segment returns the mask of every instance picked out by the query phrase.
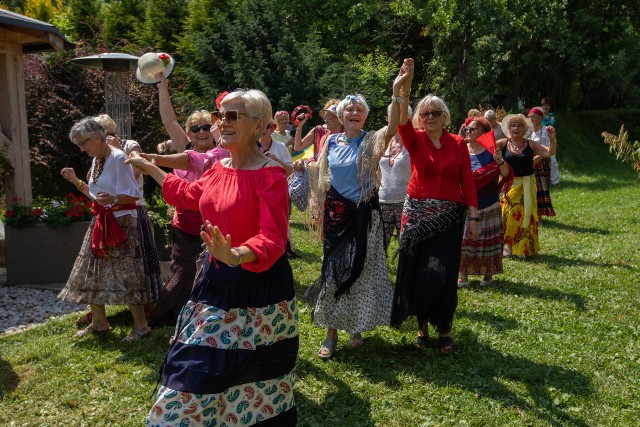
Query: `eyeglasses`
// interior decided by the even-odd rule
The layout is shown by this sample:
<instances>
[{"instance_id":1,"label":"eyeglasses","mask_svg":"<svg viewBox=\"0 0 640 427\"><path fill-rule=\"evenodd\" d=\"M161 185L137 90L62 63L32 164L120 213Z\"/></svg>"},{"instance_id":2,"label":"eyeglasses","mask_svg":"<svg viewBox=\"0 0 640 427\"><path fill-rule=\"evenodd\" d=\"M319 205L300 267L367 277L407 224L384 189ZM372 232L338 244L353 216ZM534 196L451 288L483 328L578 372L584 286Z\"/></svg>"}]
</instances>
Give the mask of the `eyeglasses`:
<instances>
[{"instance_id":1,"label":"eyeglasses","mask_svg":"<svg viewBox=\"0 0 640 427\"><path fill-rule=\"evenodd\" d=\"M90 140L93 138L91 137L88 138L81 142L76 145L81 149L84 149L85 144Z\"/></svg>"},{"instance_id":2,"label":"eyeglasses","mask_svg":"<svg viewBox=\"0 0 640 427\"><path fill-rule=\"evenodd\" d=\"M272 130L276 127L274 125L270 124L266 126L266 130Z\"/></svg>"},{"instance_id":3,"label":"eyeglasses","mask_svg":"<svg viewBox=\"0 0 640 427\"><path fill-rule=\"evenodd\" d=\"M466 127L465 130L467 133L474 132L479 129L475 127Z\"/></svg>"},{"instance_id":4,"label":"eyeglasses","mask_svg":"<svg viewBox=\"0 0 640 427\"><path fill-rule=\"evenodd\" d=\"M437 118L441 116L443 112L444 111L438 110L434 110L432 111L424 111L419 113L419 116L424 119L428 118L430 116L434 118Z\"/></svg>"},{"instance_id":5,"label":"eyeglasses","mask_svg":"<svg viewBox=\"0 0 640 427\"><path fill-rule=\"evenodd\" d=\"M253 119L255 119L260 118L255 116L250 116L247 114L238 112L237 110L228 110L219 115L220 120L225 120L227 124L234 124L238 122L238 121L241 117L245 117Z\"/></svg>"},{"instance_id":6,"label":"eyeglasses","mask_svg":"<svg viewBox=\"0 0 640 427\"><path fill-rule=\"evenodd\" d=\"M212 126L211 124L206 124L202 125L194 125L190 127L190 131L193 133L198 133L202 130L203 131L208 132L211 130Z\"/></svg>"}]
</instances>

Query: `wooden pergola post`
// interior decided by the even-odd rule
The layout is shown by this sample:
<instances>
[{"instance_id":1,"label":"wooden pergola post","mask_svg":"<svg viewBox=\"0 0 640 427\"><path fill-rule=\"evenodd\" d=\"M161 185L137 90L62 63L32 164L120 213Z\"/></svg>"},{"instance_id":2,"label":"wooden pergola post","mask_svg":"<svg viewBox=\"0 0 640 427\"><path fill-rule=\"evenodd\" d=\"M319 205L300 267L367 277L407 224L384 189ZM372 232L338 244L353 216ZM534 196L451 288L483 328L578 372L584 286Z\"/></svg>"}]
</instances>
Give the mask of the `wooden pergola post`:
<instances>
[{"instance_id":1,"label":"wooden pergola post","mask_svg":"<svg viewBox=\"0 0 640 427\"><path fill-rule=\"evenodd\" d=\"M0 27L0 77L0 101L0 129L0 140L1 148L6 155L9 170L5 177L5 187L8 205L17 197L22 200L24 204L32 204L32 188L30 167L27 120L24 81L23 56L22 47L15 39L15 34Z\"/></svg>"},{"instance_id":2,"label":"wooden pergola post","mask_svg":"<svg viewBox=\"0 0 640 427\"><path fill-rule=\"evenodd\" d=\"M0 149L6 161L7 171L4 177L8 208L17 197L24 204L32 204L32 184L30 167L28 129L23 62L25 54L67 49L73 46L55 26L15 13L0 8Z\"/></svg>"}]
</instances>

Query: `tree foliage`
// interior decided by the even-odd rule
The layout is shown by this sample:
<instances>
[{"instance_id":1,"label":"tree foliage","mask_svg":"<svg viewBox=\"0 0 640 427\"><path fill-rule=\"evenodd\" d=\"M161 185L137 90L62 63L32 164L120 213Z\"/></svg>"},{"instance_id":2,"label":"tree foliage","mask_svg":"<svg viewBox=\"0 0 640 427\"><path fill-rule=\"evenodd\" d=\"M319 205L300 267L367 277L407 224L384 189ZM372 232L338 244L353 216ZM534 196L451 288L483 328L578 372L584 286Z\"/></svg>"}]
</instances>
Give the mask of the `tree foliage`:
<instances>
[{"instance_id":1,"label":"tree foliage","mask_svg":"<svg viewBox=\"0 0 640 427\"><path fill-rule=\"evenodd\" d=\"M2 0L18 13L27 7L41 18L51 18L71 39L98 50L140 53L153 50L173 53L177 62L171 85L173 101L182 120L194 109L213 108L217 92L251 86L265 91L275 108L290 110L303 103L317 109L329 98L359 92L367 98L373 109L367 127L374 128L384 123L384 108L389 98L392 77L405 56L416 59L413 99L435 92L449 103L455 127L471 107L503 106L508 111L537 105L542 97L552 98L554 110L581 110L601 108L626 108L640 104L640 3L636 0L530 0L522 3L497 0L372 0L363 3L338 0L63 0L63 8L53 0ZM57 75L55 84L68 87L69 92L61 96L69 110L89 107L70 92L79 84L78 77L88 78L86 72ZM135 107L151 118L156 109L154 96L140 97L147 102ZM134 84L131 90L152 93L151 89ZM162 128L159 120L146 128ZM43 115L31 123L36 128Z\"/></svg>"}]
</instances>

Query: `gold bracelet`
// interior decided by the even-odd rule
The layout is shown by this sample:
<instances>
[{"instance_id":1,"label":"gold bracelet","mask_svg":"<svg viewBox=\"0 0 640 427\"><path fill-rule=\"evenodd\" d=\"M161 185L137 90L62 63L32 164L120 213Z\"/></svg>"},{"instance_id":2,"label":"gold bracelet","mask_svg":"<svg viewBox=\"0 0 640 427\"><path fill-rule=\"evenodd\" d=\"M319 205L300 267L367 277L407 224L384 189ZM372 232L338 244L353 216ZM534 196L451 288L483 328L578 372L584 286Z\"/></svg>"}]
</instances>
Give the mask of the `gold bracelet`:
<instances>
[{"instance_id":1,"label":"gold bracelet","mask_svg":"<svg viewBox=\"0 0 640 427\"><path fill-rule=\"evenodd\" d=\"M82 192L83 186L86 184L81 180L79 180L79 183L77 185L77 189Z\"/></svg>"}]
</instances>

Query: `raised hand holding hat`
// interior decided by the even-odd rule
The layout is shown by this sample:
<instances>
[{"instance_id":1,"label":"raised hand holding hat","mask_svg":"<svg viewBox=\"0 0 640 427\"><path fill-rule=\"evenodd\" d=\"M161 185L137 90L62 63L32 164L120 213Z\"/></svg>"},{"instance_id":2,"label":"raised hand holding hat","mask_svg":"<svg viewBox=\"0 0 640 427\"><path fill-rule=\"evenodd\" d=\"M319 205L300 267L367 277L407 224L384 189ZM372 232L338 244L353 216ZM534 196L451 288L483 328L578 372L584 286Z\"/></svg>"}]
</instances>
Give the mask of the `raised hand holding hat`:
<instances>
[{"instance_id":1,"label":"raised hand holding hat","mask_svg":"<svg viewBox=\"0 0 640 427\"><path fill-rule=\"evenodd\" d=\"M175 61L173 57L166 53L149 52L141 56L138 61L138 67L136 71L136 78L142 83L151 85L159 83L163 78L168 78L174 70L175 65Z\"/></svg>"}]
</instances>

